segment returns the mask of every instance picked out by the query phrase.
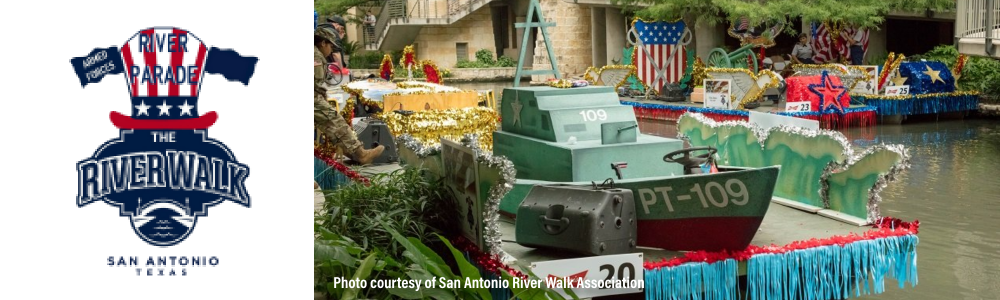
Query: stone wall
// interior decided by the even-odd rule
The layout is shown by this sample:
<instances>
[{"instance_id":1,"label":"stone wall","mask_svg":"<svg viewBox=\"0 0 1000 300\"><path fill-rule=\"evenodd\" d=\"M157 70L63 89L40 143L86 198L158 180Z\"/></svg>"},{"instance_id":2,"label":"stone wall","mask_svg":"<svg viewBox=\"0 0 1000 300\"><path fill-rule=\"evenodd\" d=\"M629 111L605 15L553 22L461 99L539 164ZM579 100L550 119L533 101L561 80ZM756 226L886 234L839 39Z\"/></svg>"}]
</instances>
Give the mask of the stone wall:
<instances>
[{"instance_id":1,"label":"stone wall","mask_svg":"<svg viewBox=\"0 0 1000 300\"><path fill-rule=\"evenodd\" d=\"M565 2L561 0L540 0L542 13L548 22L556 22L556 26L547 28L558 66L560 72L564 78L576 76L582 77L583 73L592 63L591 24L591 9L584 6ZM538 70L552 69L541 31L536 37L534 53L533 69ZM553 76L549 75L532 75L532 82L543 82Z\"/></svg>"},{"instance_id":2,"label":"stone wall","mask_svg":"<svg viewBox=\"0 0 1000 300\"><path fill-rule=\"evenodd\" d=\"M416 46L417 58L421 60L429 59L434 61L441 68L453 68L457 62L457 43L468 43L468 60L475 60L475 52L481 49L488 49L495 53L495 44L492 21L489 6L484 6L460 20L449 25L437 26L424 26L419 32L414 42Z\"/></svg>"}]
</instances>

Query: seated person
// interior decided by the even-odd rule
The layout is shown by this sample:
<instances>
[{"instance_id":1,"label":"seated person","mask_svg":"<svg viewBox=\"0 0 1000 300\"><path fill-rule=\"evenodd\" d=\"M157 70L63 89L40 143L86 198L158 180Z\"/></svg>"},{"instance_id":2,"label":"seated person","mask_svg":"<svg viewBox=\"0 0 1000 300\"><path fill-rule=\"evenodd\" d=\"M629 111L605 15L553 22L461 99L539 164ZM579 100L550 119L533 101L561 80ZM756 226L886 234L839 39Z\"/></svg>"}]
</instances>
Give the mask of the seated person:
<instances>
[{"instance_id":1,"label":"seated person","mask_svg":"<svg viewBox=\"0 0 1000 300\"><path fill-rule=\"evenodd\" d=\"M791 54L789 55L792 61L796 63L803 64L814 64L813 55L813 50L809 44L809 36L805 33L801 33L799 36L799 43L795 44Z\"/></svg>"}]
</instances>

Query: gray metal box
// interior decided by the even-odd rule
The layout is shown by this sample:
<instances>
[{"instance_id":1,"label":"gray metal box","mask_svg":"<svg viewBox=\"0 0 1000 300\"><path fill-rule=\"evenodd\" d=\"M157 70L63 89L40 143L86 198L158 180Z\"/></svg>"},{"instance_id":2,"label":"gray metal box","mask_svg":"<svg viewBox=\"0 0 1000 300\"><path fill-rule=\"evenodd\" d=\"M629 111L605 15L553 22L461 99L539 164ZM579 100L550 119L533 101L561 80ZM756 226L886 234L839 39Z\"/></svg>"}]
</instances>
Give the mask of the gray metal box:
<instances>
[{"instance_id":1,"label":"gray metal box","mask_svg":"<svg viewBox=\"0 0 1000 300\"><path fill-rule=\"evenodd\" d=\"M527 247L559 249L587 255L604 255L636 252L637 222L632 190L617 188L596 188L585 186L550 185L539 185L533 187L518 208L515 226L515 238L517 243Z\"/></svg>"},{"instance_id":2,"label":"gray metal box","mask_svg":"<svg viewBox=\"0 0 1000 300\"><path fill-rule=\"evenodd\" d=\"M358 139L362 144L365 149L370 149L382 144L385 148L382 154L372 162L376 164L397 162L399 157L394 138L385 123L381 120L368 118L354 124L353 128Z\"/></svg>"}]
</instances>

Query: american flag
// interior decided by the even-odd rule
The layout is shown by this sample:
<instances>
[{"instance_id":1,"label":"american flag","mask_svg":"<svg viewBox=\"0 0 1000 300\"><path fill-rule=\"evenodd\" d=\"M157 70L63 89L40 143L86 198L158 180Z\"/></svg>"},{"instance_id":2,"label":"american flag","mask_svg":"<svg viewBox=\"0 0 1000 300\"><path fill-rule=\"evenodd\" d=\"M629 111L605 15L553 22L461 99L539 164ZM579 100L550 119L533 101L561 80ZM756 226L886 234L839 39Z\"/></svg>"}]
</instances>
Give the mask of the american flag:
<instances>
[{"instance_id":1,"label":"american flag","mask_svg":"<svg viewBox=\"0 0 1000 300\"><path fill-rule=\"evenodd\" d=\"M666 83L676 83L682 78L686 67L686 58L684 47L680 42L685 31L685 25L683 21L673 22L645 22L638 19L635 23L635 32L638 43L633 63L636 67L638 78L651 88L657 91Z\"/></svg>"},{"instance_id":2,"label":"american flag","mask_svg":"<svg viewBox=\"0 0 1000 300\"><path fill-rule=\"evenodd\" d=\"M850 61L850 56L849 45L845 37L839 37L835 40L831 38L830 33L827 29L826 24L822 23L815 29L811 43L814 51L814 61L818 64L830 62L836 62L837 57L843 57L845 60ZM864 52L867 53L869 37L869 31L866 29L859 29L863 30L861 42L862 42ZM842 30L841 36L853 36L858 29L849 27Z\"/></svg>"},{"instance_id":3,"label":"american flag","mask_svg":"<svg viewBox=\"0 0 1000 300\"><path fill-rule=\"evenodd\" d=\"M736 29L738 31L743 30L743 31L751 29L749 27L749 22L747 18L745 17L741 17L740 20L739 24Z\"/></svg>"}]
</instances>

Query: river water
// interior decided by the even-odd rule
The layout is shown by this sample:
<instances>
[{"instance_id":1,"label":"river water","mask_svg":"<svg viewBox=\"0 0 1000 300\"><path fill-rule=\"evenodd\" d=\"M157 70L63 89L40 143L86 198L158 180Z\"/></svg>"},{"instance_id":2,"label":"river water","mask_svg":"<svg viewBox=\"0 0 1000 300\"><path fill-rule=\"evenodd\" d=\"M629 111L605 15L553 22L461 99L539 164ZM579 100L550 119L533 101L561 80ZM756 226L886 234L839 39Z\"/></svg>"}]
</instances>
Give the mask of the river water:
<instances>
[{"instance_id":1,"label":"river water","mask_svg":"<svg viewBox=\"0 0 1000 300\"><path fill-rule=\"evenodd\" d=\"M921 222L918 251L919 284L915 287L898 288L894 280L887 280L884 294L861 297L867 299L1000 299L1000 209L997 205L1000 201L1000 120L967 119L962 120L918 122L901 125L879 125L869 129L853 128L842 131L855 147L859 148L881 143L906 145L911 156L911 167L881 193L883 200L881 207L882 214L909 221L917 220ZM643 133L676 137L676 128L672 123L654 122L641 122L640 129ZM510 82L457 84L461 89L494 90L498 101L503 88L511 86Z\"/></svg>"}]
</instances>

